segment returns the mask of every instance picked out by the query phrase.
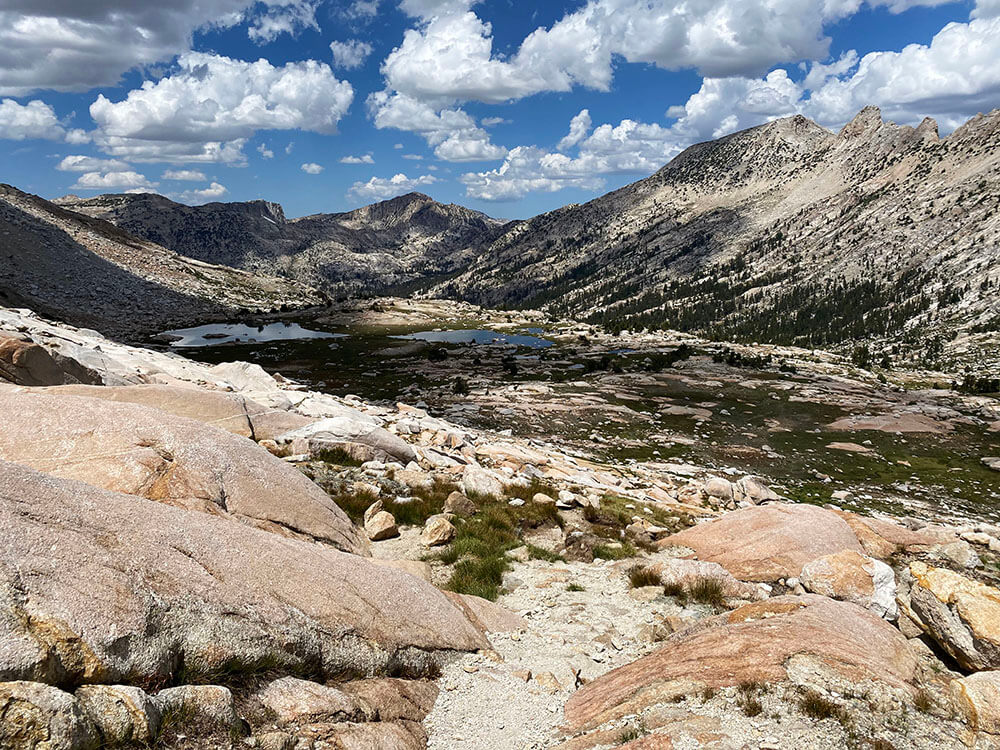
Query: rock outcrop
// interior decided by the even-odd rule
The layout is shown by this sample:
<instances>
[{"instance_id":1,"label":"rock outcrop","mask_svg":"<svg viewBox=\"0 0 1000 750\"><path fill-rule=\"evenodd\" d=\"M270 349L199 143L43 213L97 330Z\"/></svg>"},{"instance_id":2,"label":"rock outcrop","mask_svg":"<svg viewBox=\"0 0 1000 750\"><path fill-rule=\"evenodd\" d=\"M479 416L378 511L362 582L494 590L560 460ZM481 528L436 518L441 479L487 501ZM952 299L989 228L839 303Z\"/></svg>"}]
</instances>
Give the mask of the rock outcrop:
<instances>
[{"instance_id":1,"label":"rock outcrop","mask_svg":"<svg viewBox=\"0 0 1000 750\"><path fill-rule=\"evenodd\" d=\"M727 514L718 519L692 527L661 541L659 547L679 546L692 549L700 560L719 564L737 578L744 581L775 581L781 578L797 577L805 564L820 557L848 550L860 553L862 548L848 524L835 513L815 506L774 503L766 505L750 507Z\"/></svg>"},{"instance_id":2,"label":"rock outcrop","mask_svg":"<svg viewBox=\"0 0 1000 750\"><path fill-rule=\"evenodd\" d=\"M480 632L444 594L418 578L321 545L278 536L232 522L42 474L5 461L0 464L0 524L6 538L0 561L0 679L41 681L52 684L164 680L183 668L186 674L210 673L222 667L253 669L255 664L279 665L288 671L321 675L385 673L391 669L419 671L441 650L474 650L487 645Z\"/></svg>"},{"instance_id":3,"label":"rock outcrop","mask_svg":"<svg viewBox=\"0 0 1000 750\"><path fill-rule=\"evenodd\" d=\"M565 712L569 727L576 731L591 728L613 719L639 712L646 708L709 687L731 686L750 681L771 682L796 680L807 674L809 680L845 681L853 684L870 681L907 694L916 674L917 662L900 632L880 618L855 605L813 595L798 597L780 597L747 605L677 633L654 653L613 671L581 688L567 702Z\"/></svg>"},{"instance_id":4,"label":"rock outcrop","mask_svg":"<svg viewBox=\"0 0 1000 750\"><path fill-rule=\"evenodd\" d=\"M59 477L76 479L92 485L208 513L232 516L277 533L295 535L326 542L346 551L366 554L367 544L345 513L320 489L294 468L250 441L214 427L148 407L80 396L6 391L0 394L0 460L13 461Z\"/></svg>"},{"instance_id":5,"label":"rock outcrop","mask_svg":"<svg viewBox=\"0 0 1000 750\"><path fill-rule=\"evenodd\" d=\"M807 563L802 569L799 579L802 585L809 591L836 599L852 602L886 619L895 620L898 614L894 571L887 564L852 550L846 550L841 552L824 556Z\"/></svg>"}]
</instances>

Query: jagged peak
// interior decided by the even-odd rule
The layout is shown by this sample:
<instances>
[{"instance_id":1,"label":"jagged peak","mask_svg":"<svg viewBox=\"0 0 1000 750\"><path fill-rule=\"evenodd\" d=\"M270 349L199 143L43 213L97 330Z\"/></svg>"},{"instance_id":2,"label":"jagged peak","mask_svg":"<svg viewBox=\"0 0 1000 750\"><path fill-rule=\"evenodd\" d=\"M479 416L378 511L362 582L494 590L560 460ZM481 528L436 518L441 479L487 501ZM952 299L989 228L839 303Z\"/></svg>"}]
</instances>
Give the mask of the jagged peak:
<instances>
[{"instance_id":1,"label":"jagged peak","mask_svg":"<svg viewBox=\"0 0 1000 750\"><path fill-rule=\"evenodd\" d=\"M917 134L926 138L929 140L935 140L939 139L939 129L936 120L930 117L925 117L916 129Z\"/></svg>"},{"instance_id":2,"label":"jagged peak","mask_svg":"<svg viewBox=\"0 0 1000 750\"><path fill-rule=\"evenodd\" d=\"M882 126L883 122L880 108L873 105L868 105L861 110L848 124L843 127L839 134L843 138L857 138L875 131Z\"/></svg>"}]
</instances>

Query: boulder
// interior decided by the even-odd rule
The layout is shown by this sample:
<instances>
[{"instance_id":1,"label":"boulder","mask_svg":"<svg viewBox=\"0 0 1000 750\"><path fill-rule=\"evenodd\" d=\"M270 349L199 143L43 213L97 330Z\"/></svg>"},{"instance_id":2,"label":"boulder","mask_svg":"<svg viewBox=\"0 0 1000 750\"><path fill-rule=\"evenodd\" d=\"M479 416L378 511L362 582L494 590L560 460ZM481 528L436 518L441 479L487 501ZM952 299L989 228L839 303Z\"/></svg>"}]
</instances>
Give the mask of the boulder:
<instances>
[{"instance_id":1,"label":"boulder","mask_svg":"<svg viewBox=\"0 0 1000 750\"><path fill-rule=\"evenodd\" d=\"M781 578L797 577L805 564L819 557L847 550L862 552L860 544L846 521L833 512L815 506L773 503L765 506L749 507L728 513L713 521L700 524L670 536L658 543L660 547L680 546L692 549L700 560L718 563L738 579L746 581L775 581Z\"/></svg>"},{"instance_id":2,"label":"boulder","mask_svg":"<svg viewBox=\"0 0 1000 750\"><path fill-rule=\"evenodd\" d=\"M387 722L403 720L421 722L433 707L440 690L435 683L428 681L417 681L392 678L376 678L347 682L339 686L342 691L362 703L374 707L379 721Z\"/></svg>"},{"instance_id":3,"label":"boulder","mask_svg":"<svg viewBox=\"0 0 1000 750\"><path fill-rule=\"evenodd\" d=\"M478 510L477 506L462 492L454 491L449 494L444 503L443 510L446 513L452 513L456 515L468 516L476 514Z\"/></svg>"},{"instance_id":4,"label":"boulder","mask_svg":"<svg viewBox=\"0 0 1000 750\"><path fill-rule=\"evenodd\" d=\"M915 619L928 634L964 668L970 670L987 670L1000 668L1000 590L945 569L933 567L919 561L910 563L909 571L913 579L909 594L909 607L915 615Z\"/></svg>"},{"instance_id":5,"label":"boulder","mask_svg":"<svg viewBox=\"0 0 1000 750\"><path fill-rule=\"evenodd\" d=\"M500 633L519 632L527 629L527 623L521 616L500 605L480 597L452 592L444 592L452 601L465 612L466 616L484 633Z\"/></svg>"},{"instance_id":6,"label":"boulder","mask_svg":"<svg viewBox=\"0 0 1000 750\"><path fill-rule=\"evenodd\" d=\"M657 575L663 585L678 585L688 588L693 584L708 579L718 581L722 588L724 596L728 599L736 599L757 600L767 598L767 592L757 585L745 583L736 579L718 563L676 558L663 558L647 563L643 568Z\"/></svg>"},{"instance_id":7,"label":"boulder","mask_svg":"<svg viewBox=\"0 0 1000 750\"><path fill-rule=\"evenodd\" d=\"M732 483L728 480L718 477L711 477L705 483L703 490L709 497L713 497L727 502L733 499L734 495L734 488Z\"/></svg>"},{"instance_id":8,"label":"boulder","mask_svg":"<svg viewBox=\"0 0 1000 750\"><path fill-rule=\"evenodd\" d=\"M5 381L24 386L43 386L60 385L68 383L101 383L101 377L97 373L71 359L50 351L26 338L0 331L0 382Z\"/></svg>"},{"instance_id":9,"label":"boulder","mask_svg":"<svg viewBox=\"0 0 1000 750\"><path fill-rule=\"evenodd\" d=\"M365 521L364 528L369 540L374 541L382 541L391 538L398 537L399 533L394 516L390 513L386 511L379 511Z\"/></svg>"},{"instance_id":10,"label":"boulder","mask_svg":"<svg viewBox=\"0 0 1000 750\"><path fill-rule=\"evenodd\" d=\"M227 687L213 685L185 685L161 690L153 697L156 704L165 720L172 714L200 719L224 728L233 728L240 724L231 691Z\"/></svg>"},{"instance_id":11,"label":"boulder","mask_svg":"<svg viewBox=\"0 0 1000 750\"><path fill-rule=\"evenodd\" d=\"M257 441L272 440L279 435L309 424L312 420L289 411L263 406L240 394L205 390L201 388L151 384L130 386L101 386L71 385L49 388L44 391L55 395L73 395L147 406L178 416L196 420Z\"/></svg>"},{"instance_id":12,"label":"boulder","mask_svg":"<svg viewBox=\"0 0 1000 750\"><path fill-rule=\"evenodd\" d=\"M273 681L255 695L256 699L274 714L277 722L282 725L286 724L321 721L336 722L355 722L372 720L376 712L367 701L360 700L336 688L293 677L283 677Z\"/></svg>"},{"instance_id":13,"label":"boulder","mask_svg":"<svg viewBox=\"0 0 1000 750\"><path fill-rule=\"evenodd\" d=\"M734 487L734 495L737 500L743 500L751 503L755 505L772 502L780 500L780 496L776 493L759 477L747 476L737 481Z\"/></svg>"},{"instance_id":14,"label":"boulder","mask_svg":"<svg viewBox=\"0 0 1000 750\"><path fill-rule=\"evenodd\" d=\"M504 489L503 485L496 475L476 464L469 464L464 469L462 479L462 489L467 496L474 495L498 498L503 495Z\"/></svg>"},{"instance_id":15,"label":"boulder","mask_svg":"<svg viewBox=\"0 0 1000 750\"><path fill-rule=\"evenodd\" d=\"M549 495L542 493L536 493L532 498L532 502L538 505L554 505L557 501Z\"/></svg>"},{"instance_id":16,"label":"boulder","mask_svg":"<svg viewBox=\"0 0 1000 750\"><path fill-rule=\"evenodd\" d=\"M852 684L870 680L894 691L911 692L918 665L905 637L887 622L855 605L811 594L799 597L784 596L746 605L729 613L706 619L671 636L659 650L593 680L571 696L565 707L565 717L572 732L584 730L693 693L705 687L734 686L744 682L776 682L805 680Z\"/></svg>"},{"instance_id":17,"label":"boulder","mask_svg":"<svg viewBox=\"0 0 1000 750\"><path fill-rule=\"evenodd\" d=\"M12 750L96 750L102 743L96 728L75 697L55 687L37 682L17 681L13 682L0 682L0 748Z\"/></svg>"},{"instance_id":18,"label":"boulder","mask_svg":"<svg viewBox=\"0 0 1000 750\"><path fill-rule=\"evenodd\" d=\"M802 569L799 579L804 588L813 593L844 601L852 602L888 620L895 620L898 616L895 575L891 567L884 563L852 550L846 550L809 561Z\"/></svg>"},{"instance_id":19,"label":"boulder","mask_svg":"<svg viewBox=\"0 0 1000 750\"><path fill-rule=\"evenodd\" d=\"M958 714L963 717L972 731L1000 735L1000 671L987 671L973 674L969 676L953 680L950 684L950 692L952 703Z\"/></svg>"},{"instance_id":20,"label":"boulder","mask_svg":"<svg viewBox=\"0 0 1000 750\"><path fill-rule=\"evenodd\" d=\"M995 471L1000 471L1000 457L983 457L981 460L982 464L988 468Z\"/></svg>"},{"instance_id":21,"label":"boulder","mask_svg":"<svg viewBox=\"0 0 1000 750\"><path fill-rule=\"evenodd\" d=\"M38 473L18 465L0 462L0 528L4 529L3 554L0 558L0 676L10 679L29 679L55 683L103 683L166 680L182 667L188 675L209 674L225 666L265 664L290 671L307 669L324 676L351 673L381 674L391 666L423 669L438 651L470 651L488 646L482 634L444 593L416 577L325 546L272 534L223 518L212 517Z\"/></svg>"},{"instance_id":22,"label":"boulder","mask_svg":"<svg viewBox=\"0 0 1000 750\"><path fill-rule=\"evenodd\" d=\"M112 745L131 743L150 744L156 739L161 721L161 712L156 702L140 688L126 685L83 685L74 694L84 711L95 724L105 744Z\"/></svg>"},{"instance_id":23,"label":"boulder","mask_svg":"<svg viewBox=\"0 0 1000 750\"><path fill-rule=\"evenodd\" d=\"M456 529L447 518L441 515L431 517L427 520L421 535L421 540L424 545L428 547L438 546L446 544L454 539Z\"/></svg>"},{"instance_id":24,"label":"boulder","mask_svg":"<svg viewBox=\"0 0 1000 750\"><path fill-rule=\"evenodd\" d=\"M316 539L353 553L367 554L367 542L343 511L324 492L293 467L252 442L215 427L144 406L85 397L34 392L4 392L0 394L0 460L12 461L57 476L210 514L230 516L273 532Z\"/></svg>"},{"instance_id":25,"label":"boulder","mask_svg":"<svg viewBox=\"0 0 1000 750\"><path fill-rule=\"evenodd\" d=\"M427 750L427 735L420 723L402 720L401 721L373 722L353 724L342 723L338 724L323 723L303 726L295 733L307 743L312 741L316 744L300 744L295 747L333 748L337 750Z\"/></svg>"},{"instance_id":26,"label":"boulder","mask_svg":"<svg viewBox=\"0 0 1000 750\"><path fill-rule=\"evenodd\" d=\"M317 452L347 443L361 444L373 448L377 459L383 460L387 458L397 460L405 465L418 458L415 450L410 444L376 424L358 412L357 416L349 414L326 418L280 435L277 439L279 444L303 441L309 446L311 452Z\"/></svg>"}]
</instances>

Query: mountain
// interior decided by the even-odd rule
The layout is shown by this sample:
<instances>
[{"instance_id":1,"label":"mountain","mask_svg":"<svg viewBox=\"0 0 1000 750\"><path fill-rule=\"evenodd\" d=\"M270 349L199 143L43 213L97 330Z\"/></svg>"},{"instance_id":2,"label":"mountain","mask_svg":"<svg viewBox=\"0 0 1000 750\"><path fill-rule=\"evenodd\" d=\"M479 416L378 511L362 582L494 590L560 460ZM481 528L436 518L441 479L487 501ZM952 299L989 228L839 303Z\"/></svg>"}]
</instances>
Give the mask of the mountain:
<instances>
[{"instance_id":1,"label":"mountain","mask_svg":"<svg viewBox=\"0 0 1000 750\"><path fill-rule=\"evenodd\" d=\"M717 338L822 346L864 338L873 340L880 355L906 349L932 361L944 350L960 348L974 361L976 349L994 347L1000 320L1000 110L973 118L946 138L939 138L936 124L929 118L916 128L883 122L878 108L868 107L836 134L798 115L690 147L654 175L585 204L570 206L509 226L480 252L467 271L431 291L495 307L544 307L557 314L582 315L615 329L667 327L700 332Z\"/></svg>"},{"instance_id":2,"label":"mountain","mask_svg":"<svg viewBox=\"0 0 1000 750\"><path fill-rule=\"evenodd\" d=\"M276 273L314 285L329 292L368 293L452 274L468 268L480 246L489 243L505 223L464 207L437 203L424 194L412 193L345 213L312 215L288 221L280 205L263 201L186 206L154 194L101 195L84 201L71 195L58 201L64 207L112 222L125 230L192 258L263 273Z\"/></svg>"},{"instance_id":3,"label":"mountain","mask_svg":"<svg viewBox=\"0 0 1000 750\"><path fill-rule=\"evenodd\" d=\"M249 311L313 305L323 301L323 296L297 282L249 273L188 258L130 234L109 222L83 215L7 185L0 185L0 305L24 307L79 325L96 328L107 334L132 337L151 333L167 328L228 317Z\"/></svg>"}]
</instances>

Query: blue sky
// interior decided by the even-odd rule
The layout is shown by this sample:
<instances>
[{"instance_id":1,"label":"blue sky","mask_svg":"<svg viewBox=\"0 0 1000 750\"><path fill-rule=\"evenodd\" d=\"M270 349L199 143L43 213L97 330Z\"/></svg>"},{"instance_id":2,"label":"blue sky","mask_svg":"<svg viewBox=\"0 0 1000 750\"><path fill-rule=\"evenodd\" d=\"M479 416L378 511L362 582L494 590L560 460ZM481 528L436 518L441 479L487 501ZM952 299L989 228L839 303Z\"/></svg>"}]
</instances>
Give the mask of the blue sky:
<instances>
[{"instance_id":1,"label":"blue sky","mask_svg":"<svg viewBox=\"0 0 1000 750\"><path fill-rule=\"evenodd\" d=\"M977 112L1000 106L1000 0L596 0L535 4L496 0L160 0L155 5L118 0L1 0L0 10L0 180L51 199L70 192L88 196L104 192L151 191L188 203L261 198L281 202L289 216L346 210L414 189L502 217L522 217L587 199L652 173L687 145L798 112L837 129L868 103L882 107L885 118L916 125L926 114L937 118L943 135Z\"/></svg>"}]
</instances>

